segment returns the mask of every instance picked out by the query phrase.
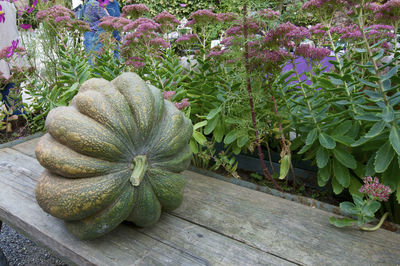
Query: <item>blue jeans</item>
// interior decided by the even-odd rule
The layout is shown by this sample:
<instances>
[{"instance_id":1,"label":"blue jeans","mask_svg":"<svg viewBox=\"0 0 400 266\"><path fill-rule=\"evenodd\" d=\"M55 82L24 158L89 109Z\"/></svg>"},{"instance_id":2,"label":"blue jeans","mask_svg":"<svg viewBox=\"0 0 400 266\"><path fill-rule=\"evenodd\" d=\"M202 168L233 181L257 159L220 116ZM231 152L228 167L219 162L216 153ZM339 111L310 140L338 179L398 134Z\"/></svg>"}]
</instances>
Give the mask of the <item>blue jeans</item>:
<instances>
[{"instance_id":1,"label":"blue jeans","mask_svg":"<svg viewBox=\"0 0 400 266\"><path fill-rule=\"evenodd\" d=\"M2 96L1 99L0 104L1 106L3 102L4 103L7 109L13 108L13 115L19 115L26 112L22 109L24 108L19 101L8 97L11 89L15 87L15 84L13 83L9 83L0 91Z\"/></svg>"},{"instance_id":2,"label":"blue jeans","mask_svg":"<svg viewBox=\"0 0 400 266\"><path fill-rule=\"evenodd\" d=\"M105 30L99 29L96 31L89 31L84 33L84 44L87 55L88 54L96 52L99 52L102 46L101 42L99 40L99 35ZM89 64L92 65L92 54L89 58Z\"/></svg>"}]
</instances>

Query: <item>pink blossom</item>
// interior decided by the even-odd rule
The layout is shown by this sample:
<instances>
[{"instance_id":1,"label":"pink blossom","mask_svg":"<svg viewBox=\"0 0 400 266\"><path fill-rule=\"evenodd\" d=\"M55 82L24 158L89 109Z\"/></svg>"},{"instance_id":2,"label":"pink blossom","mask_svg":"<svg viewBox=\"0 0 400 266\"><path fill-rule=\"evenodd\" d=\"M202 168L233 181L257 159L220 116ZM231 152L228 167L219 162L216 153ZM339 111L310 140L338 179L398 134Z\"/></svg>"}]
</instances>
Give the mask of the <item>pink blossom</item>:
<instances>
[{"instance_id":1,"label":"pink blossom","mask_svg":"<svg viewBox=\"0 0 400 266\"><path fill-rule=\"evenodd\" d=\"M150 11L146 5L142 4L131 4L133 5L128 5L123 7L122 10L122 16L126 17L130 15L131 16L134 18L140 17L142 15L149 12Z\"/></svg>"},{"instance_id":2,"label":"pink blossom","mask_svg":"<svg viewBox=\"0 0 400 266\"><path fill-rule=\"evenodd\" d=\"M67 16L58 16L60 17L55 17L54 22L58 23L58 22L71 20L71 17Z\"/></svg>"},{"instance_id":3,"label":"pink blossom","mask_svg":"<svg viewBox=\"0 0 400 266\"><path fill-rule=\"evenodd\" d=\"M217 15L217 14L209 10L198 10L190 14L189 19L194 20L196 24L201 24L199 25L206 24L212 24L220 21Z\"/></svg>"},{"instance_id":4,"label":"pink blossom","mask_svg":"<svg viewBox=\"0 0 400 266\"><path fill-rule=\"evenodd\" d=\"M281 24L274 29L268 32L265 38L265 42L287 47L293 47L305 39L311 37L310 31L304 27L298 27L293 24L289 22Z\"/></svg>"},{"instance_id":5,"label":"pink blossom","mask_svg":"<svg viewBox=\"0 0 400 266\"><path fill-rule=\"evenodd\" d=\"M387 201L392 191L389 187L379 183L379 179L376 177L373 179L370 175L369 177L365 177L363 181L364 185L361 187L359 191L366 194L372 198L378 200L383 201Z\"/></svg>"},{"instance_id":6,"label":"pink blossom","mask_svg":"<svg viewBox=\"0 0 400 266\"><path fill-rule=\"evenodd\" d=\"M177 109L181 110L189 106L190 106L190 104L188 100L188 98L183 98L181 102L175 103L173 104L175 105Z\"/></svg>"},{"instance_id":7,"label":"pink blossom","mask_svg":"<svg viewBox=\"0 0 400 266\"><path fill-rule=\"evenodd\" d=\"M169 48L170 46L170 44L166 42L163 38L159 37L157 37L155 38L151 40L150 39L150 44L154 46L159 46L165 48Z\"/></svg>"},{"instance_id":8,"label":"pink blossom","mask_svg":"<svg viewBox=\"0 0 400 266\"><path fill-rule=\"evenodd\" d=\"M171 101L173 97L174 96L176 95L176 91L164 91L163 94L164 99Z\"/></svg>"},{"instance_id":9,"label":"pink blossom","mask_svg":"<svg viewBox=\"0 0 400 266\"><path fill-rule=\"evenodd\" d=\"M321 48L315 47L310 46L312 45L306 44L301 44L300 46L296 48L295 54L299 56L301 56L305 58L313 61L318 61L318 62L322 60L326 57L330 55L330 50L326 48L322 47Z\"/></svg>"},{"instance_id":10,"label":"pink blossom","mask_svg":"<svg viewBox=\"0 0 400 266\"><path fill-rule=\"evenodd\" d=\"M323 8L325 9L332 10L332 11L338 6L340 6L344 4L346 2L343 0L310 0L304 4L302 8L305 10L315 10Z\"/></svg>"},{"instance_id":11,"label":"pink blossom","mask_svg":"<svg viewBox=\"0 0 400 266\"><path fill-rule=\"evenodd\" d=\"M278 19L280 17L280 13L269 8L267 9L261 10L259 13L261 16L269 20Z\"/></svg>"},{"instance_id":12,"label":"pink blossom","mask_svg":"<svg viewBox=\"0 0 400 266\"><path fill-rule=\"evenodd\" d=\"M315 35L325 35L326 33L325 28L324 30L324 25L322 24L317 24L313 26L309 29L312 34Z\"/></svg>"},{"instance_id":13,"label":"pink blossom","mask_svg":"<svg viewBox=\"0 0 400 266\"><path fill-rule=\"evenodd\" d=\"M217 16L217 17L220 21L229 22L235 21L238 17L238 15L234 13L230 12L226 13L219 13Z\"/></svg>"},{"instance_id":14,"label":"pink blossom","mask_svg":"<svg viewBox=\"0 0 400 266\"><path fill-rule=\"evenodd\" d=\"M183 3L178 4L182 7L186 7L187 5Z\"/></svg>"},{"instance_id":15,"label":"pink blossom","mask_svg":"<svg viewBox=\"0 0 400 266\"><path fill-rule=\"evenodd\" d=\"M175 42L179 43L195 41L198 40L198 35L196 34L185 34L187 35L183 35L178 38Z\"/></svg>"},{"instance_id":16,"label":"pink blossom","mask_svg":"<svg viewBox=\"0 0 400 266\"><path fill-rule=\"evenodd\" d=\"M174 24L179 25L179 20L177 20L175 16L165 11L160 12L158 15L153 18L154 21L160 24L169 23L170 23Z\"/></svg>"}]
</instances>

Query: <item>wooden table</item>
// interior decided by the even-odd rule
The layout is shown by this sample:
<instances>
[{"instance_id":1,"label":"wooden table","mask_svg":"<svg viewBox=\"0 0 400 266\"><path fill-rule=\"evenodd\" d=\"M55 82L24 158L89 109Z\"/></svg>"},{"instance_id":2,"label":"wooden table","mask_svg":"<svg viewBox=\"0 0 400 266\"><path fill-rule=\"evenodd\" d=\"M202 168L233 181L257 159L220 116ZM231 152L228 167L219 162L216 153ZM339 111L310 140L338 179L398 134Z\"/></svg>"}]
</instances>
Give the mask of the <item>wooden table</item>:
<instances>
[{"instance_id":1,"label":"wooden table","mask_svg":"<svg viewBox=\"0 0 400 266\"><path fill-rule=\"evenodd\" d=\"M164 213L158 223L150 228L142 229L127 223L119 226L116 230L102 238L91 241L81 241L77 239L66 230L62 221L43 212L37 204L34 197L35 184L43 169L35 159L34 148L38 140L34 139L9 148L0 149L0 219L41 246L45 246L65 261L79 265L245 265L400 265L400 235L381 229L375 232L363 232L353 228L337 229L329 224L328 219L332 214L324 211L306 206L189 171L184 172L188 180L183 205L172 213Z\"/></svg>"}]
</instances>

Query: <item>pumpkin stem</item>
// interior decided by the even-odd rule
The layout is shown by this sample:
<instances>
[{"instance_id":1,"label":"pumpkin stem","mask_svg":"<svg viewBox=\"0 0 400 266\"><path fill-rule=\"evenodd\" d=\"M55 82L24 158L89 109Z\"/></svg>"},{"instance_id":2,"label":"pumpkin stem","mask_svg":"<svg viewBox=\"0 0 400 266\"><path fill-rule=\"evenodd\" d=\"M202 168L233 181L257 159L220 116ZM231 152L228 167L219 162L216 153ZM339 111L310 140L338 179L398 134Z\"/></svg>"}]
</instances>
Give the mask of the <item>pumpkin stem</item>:
<instances>
[{"instance_id":1,"label":"pumpkin stem","mask_svg":"<svg viewBox=\"0 0 400 266\"><path fill-rule=\"evenodd\" d=\"M147 161L147 157L144 155L138 155L140 156L136 156L133 161L132 164L133 171L130 178L130 181L133 186L139 186L147 170L148 166Z\"/></svg>"}]
</instances>

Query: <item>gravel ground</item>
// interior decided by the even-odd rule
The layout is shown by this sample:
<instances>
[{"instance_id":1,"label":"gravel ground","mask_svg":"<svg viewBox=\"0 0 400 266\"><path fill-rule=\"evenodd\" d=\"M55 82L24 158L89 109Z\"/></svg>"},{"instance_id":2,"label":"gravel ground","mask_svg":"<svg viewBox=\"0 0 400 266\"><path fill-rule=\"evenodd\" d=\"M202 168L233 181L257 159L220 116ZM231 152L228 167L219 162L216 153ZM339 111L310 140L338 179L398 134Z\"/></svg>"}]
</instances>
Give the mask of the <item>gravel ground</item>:
<instances>
[{"instance_id":1,"label":"gravel ground","mask_svg":"<svg viewBox=\"0 0 400 266\"><path fill-rule=\"evenodd\" d=\"M17 265L46 265L67 266L67 264L51 254L45 249L38 246L33 242L27 239L5 224L3 224L0 234L0 247L5 255L7 259L10 266Z\"/></svg>"}]
</instances>

